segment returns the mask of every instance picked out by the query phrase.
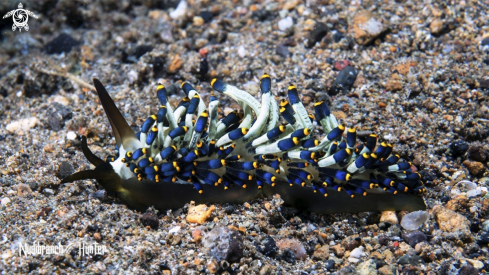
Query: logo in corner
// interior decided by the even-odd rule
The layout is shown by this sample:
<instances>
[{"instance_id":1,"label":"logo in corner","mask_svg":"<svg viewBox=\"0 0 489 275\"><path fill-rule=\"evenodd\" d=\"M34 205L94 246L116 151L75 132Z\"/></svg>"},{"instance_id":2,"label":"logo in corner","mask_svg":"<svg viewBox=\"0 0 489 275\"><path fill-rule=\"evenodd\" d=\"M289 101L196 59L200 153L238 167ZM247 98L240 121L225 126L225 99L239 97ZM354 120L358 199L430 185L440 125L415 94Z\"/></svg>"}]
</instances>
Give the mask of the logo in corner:
<instances>
[{"instance_id":1,"label":"logo in corner","mask_svg":"<svg viewBox=\"0 0 489 275\"><path fill-rule=\"evenodd\" d=\"M15 31L19 28L19 32L21 32L23 27L25 31L29 31L29 27L27 23L29 18L29 16L31 16L37 19L39 17L35 15L35 14L28 10L23 9L23 5L19 2L18 8L7 13L7 14L3 16L3 19L7 18L11 16L12 16L13 20L12 30Z\"/></svg>"}]
</instances>

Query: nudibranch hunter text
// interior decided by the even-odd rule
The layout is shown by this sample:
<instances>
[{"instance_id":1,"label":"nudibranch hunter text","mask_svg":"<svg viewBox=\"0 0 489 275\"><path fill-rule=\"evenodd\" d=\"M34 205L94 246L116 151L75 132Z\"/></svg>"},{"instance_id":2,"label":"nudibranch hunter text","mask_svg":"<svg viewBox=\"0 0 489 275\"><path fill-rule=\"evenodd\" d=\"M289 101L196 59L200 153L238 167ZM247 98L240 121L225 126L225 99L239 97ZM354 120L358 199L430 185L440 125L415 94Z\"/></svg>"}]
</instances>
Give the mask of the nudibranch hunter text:
<instances>
[{"instance_id":1,"label":"nudibranch hunter text","mask_svg":"<svg viewBox=\"0 0 489 275\"><path fill-rule=\"evenodd\" d=\"M423 198L418 195L425 193L420 174L411 170L413 164L400 161L399 155L393 153L392 145L378 141L376 134L370 134L363 143L358 141L355 127L347 129L337 121L325 102L314 103L314 115L308 113L300 100L297 88L292 85L288 87L288 99L277 103L271 91L272 79L265 73L260 80L261 103L250 94L218 79L212 80L211 85L214 90L235 100L241 107L243 111L234 111L220 119L218 111L219 102L217 97L211 94L207 108L200 94L188 83L184 82L181 86L186 95L175 109L168 101L166 88L161 84L157 84L156 93L161 105L157 114L147 117L139 133L134 133L99 80L92 80L109 121L118 147L118 156L108 158L104 161L91 152L87 145L87 139L83 135L81 144L83 153L96 169L77 172L63 179L62 183L86 179L96 179L106 190L115 192L120 199L131 208L144 211L149 205L161 210L181 207L192 200L198 203L242 203L259 197L279 194L286 204L320 214L394 210L420 211L426 208ZM326 136L319 140L312 137L312 129L320 124Z\"/></svg>"}]
</instances>

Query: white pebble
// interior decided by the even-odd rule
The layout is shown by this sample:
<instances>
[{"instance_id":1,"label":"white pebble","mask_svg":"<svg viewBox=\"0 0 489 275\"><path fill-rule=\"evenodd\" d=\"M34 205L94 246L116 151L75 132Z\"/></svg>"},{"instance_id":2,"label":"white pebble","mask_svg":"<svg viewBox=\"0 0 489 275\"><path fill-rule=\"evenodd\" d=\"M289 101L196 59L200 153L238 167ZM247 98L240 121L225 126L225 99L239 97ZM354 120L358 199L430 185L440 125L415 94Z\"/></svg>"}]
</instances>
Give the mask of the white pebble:
<instances>
[{"instance_id":1,"label":"white pebble","mask_svg":"<svg viewBox=\"0 0 489 275\"><path fill-rule=\"evenodd\" d=\"M66 139L71 140L75 140L77 136L75 132L73 131L69 131L66 136Z\"/></svg>"},{"instance_id":2,"label":"white pebble","mask_svg":"<svg viewBox=\"0 0 489 275\"><path fill-rule=\"evenodd\" d=\"M187 5L186 1L182 0L180 2L175 10L169 13L169 16L173 19L177 19L185 14L187 9Z\"/></svg>"},{"instance_id":3,"label":"white pebble","mask_svg":"<svg viewBox=\"0 0 489 275\"><path fill-rule=\"evenodd\" d=\"M379 35L382 31L383 27L382 23L372 18L365 23L364 28L370 35L374 36Z\"/></svg>"},{"instance_id":4,"label":"white pebble","mask_svg":"<svg viewBox=\"0 0 489 275\"><path fill-rule=\"evenodd\" d=\"M427 211L417 211L406 214L401 221L401 225L404 229L409 230L416 230L429 220L429 215Z\"/></svg>"},{"instance_id":5,"label":"white pebble","mask_svg":"<svg viewBox=\"0 0 489 275\"><path fill-rule=\"evenodd\" d=\"M478 208L477 206L473 206L469 208L470 213L472 213L473 214L477 212Z\"/></svg>"},{"instance_id":6,"label":"white pebble","mask_svg":"<svg viewBox=\"0 0 489 275\"><path fill-rule=\"evenodd\" d=\"M284 31L285 31L289 28L293 26L293 19L289 16L286 17L282 19L278 22L278 26L279 30Z\"/></svg>"},{"instance_id":7,"label":"white pebble","mask_svg":"<svg viewBox=\"0 0 489 275\"><path fill-rule=\"evenodd\" d=\"M29 118L22 119L14 121L13 121L6 126L6 130L10 132L10 133L14 133L18 135L23 135L32 128L36 126L39 121L36 117L31 117Z\"/></svg>"},{"instance_id":8,"label":"white pebble","mask_svg":"<svg viewBox=\"0 0 489 275\"><path fill-rule=\"evenodd\" d=\"M49 102L56 102L64 106L69 106L70 104L70 102L68 98L64 96L59 95L55 95L48 99Z\"/></svg>"},{"instance_id":9,"label":"white pebble","mask_svg":"<svg viewBox=\"0 0 489 275\"><path fill-rule=\"evenodd\" d=\"M288 15L289 11L285 9L284 11L284 9L280 11L279 14L280 18L284 18Z\"/></svg>"},{"instance_id":10,"label":"white pebble","mask_svg":"<svg viewBox=\"0 0 489 275\"><path fill-rule=\"evenodd\" d=\"M395 24L399 24L401 20L401 17L400 17L396 15L392 16L390 19L390 23L394 25Z\"/></svg>"},{"instance_id":11,"label":"white pebble","mask_svg":"<svg viewBox=\"0 0 489 275\"><path fill-rule=\"evenodd\" d=\"M179 226L177 226L175 227L171 229L170 229L168 233L178 233L180 231L181 227Z\"/></svg>"},{"instance_id":12,"label":"white pebble","mask_svg":"<svg viewBox=\"0 0 489 275\"><path fill-rule=\"evenodd\" d=\"M6 252L1 255L1 257L4 261L5 260L13 256L13 255L10 249L7 249Z\"/></svg>"},{"instance_id":13,"label":"white pebble","mask_svg":"<svg viewBox=\"0 0 489 275\"><path fill-rule=\"evenodd\" d=\"M358 262L361 257L363 254L363 246L360 246L360 247L353 249L351 252L348 260L351 262Z\"/></svg>"},{"instance_id":14,"label":"white pebble","mask_svg":"<svg viewBox=\"0 0 489 275\"><path fill-rule=\"evenodd\" d=\"M354 263L358 263L360 260L361 259L350 257L349 256L348 261Z\"/></svg>"},{"instance_id":15,"label":"white pebble","mask_svg":"<svg viewBox=\"0 0 489 275\"><path fill-rule=\"evenodd\" d=\"M132 84L138 79L138 75L136 71L132 70L127 73L127 78L130 84Z\"/></svg>"},{"instance_id":16,"label":"white pebble","mask_svg":"<svg viewBox=\"0 0 489 275\"><path fill-rule=\"evenodd\" d=\"M483 190L479 187L476 188L470 190L466 192L468 198L473 197L481 195L482 191Z\"/></svg>"},{"instance_id":17,"label":"white pebble","mask_svg":"<svg viewBox=\"0 0 489 275\"><path fill-rule=\"evenodd\" d=\"M390 133L388 135L384 135L384 139L388 140L392 140L396 137Z\"/></svg>"},{"instance_id":18,"label":"white pebble","mask_svg":"<svg viewBox=\"0 0 489 275\"><path fill-rule=\"evenodd\" d=\"M47 188L42 191L47 195L54 195L54 190L52 189Z\"/></svg>"},{"instance_id":19,"label":"white pebble","mask_svg":"<svg viewBox=\"0 0 489 275\"><path fill-rule=\"evenodd\" d=\"M1 205L8 205L9 204L11 200L7 197L3 198L1 200Z\"/></svg>"},{"instance_id":20,"label":"white pebble","mask_svg":"<svg viewBox=\"0 0 489 275\"><path fill-rule=\"evenodd\" d=\"M240 58L244 58L246 55L246 48L245 50L244 45L243 47L242 45L238 47L238 55Z\"/></svg>"},{"instance_id":21,"label":"white pebble","mask_svg":"<svg viewBox=\"0 0 489 275\"><path fill-rule=\"evenodd\" d=\"M116 36L115 39L115 40L117 44L121 44L124 43L124 39L120 36Z\"/></svg>"},{"instance_id":22,"label":"white pebble","mask_svg":"<svg viewBox=\"0 0 489 275\"><path fill-rule=\"evenodd\" d=\"M461 194L461 192L459 188L455 187L453 187L450 192L451 197L453 198Z\"/></svg>"},{"instance_id":23,"label":"white pebble","mask_svg":"<svg viewBox=\"0 0 489 275\"><path fill-rule=\"evenodd\" d=\"M484 267L484 263L478 260L472 259L466 259L466 261L470 263L474 268L481 269Z\"/></svg>"}]
</instances>

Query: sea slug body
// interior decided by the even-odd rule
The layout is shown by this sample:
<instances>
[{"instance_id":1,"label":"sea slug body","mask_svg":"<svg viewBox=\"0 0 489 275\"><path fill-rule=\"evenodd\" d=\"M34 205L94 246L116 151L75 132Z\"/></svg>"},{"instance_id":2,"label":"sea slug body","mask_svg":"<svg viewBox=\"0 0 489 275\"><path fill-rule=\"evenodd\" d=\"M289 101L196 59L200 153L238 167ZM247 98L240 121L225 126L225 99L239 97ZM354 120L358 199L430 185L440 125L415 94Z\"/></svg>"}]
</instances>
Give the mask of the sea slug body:
<instances>
[{"instance_id":1,"label":"sea slug body","mask_svg":"<svg viewBox=\"0 0 489 275\"><path fill-rule=\"evenodd\" d=\"M399 162L400 157L392 153L393 146L384 142L378 143L377 135L372 134L363 142L358 141L355 128L347 128L339 123L324 101L314 104L314 115L308 113L300 100L297 88L291 84L288 89L288 101L275 102L271 90L272 80L266 73L260 81L261 103L248 93L216 79L211 82L213 89L236 100L242 108L242 112L234 111L219 120L217 97L212 94L207 108L200 94L187 82L180 85L186 96L175 109L168 101L166 89L159 83L156 89L160 105L159 111L145 120L139 133L135 134L117 108L100 81L94 78L94 84L110 123L119 149L119 156L104 161L92 154L87 145L86 138L82 136L82 150L89 161L97 167L93 170L81 171L63 179L62 183L83 179L97 179L106 189L117 193L119 198L131 208L142 210L152 205L159 209L177 208L192 200L198 203L241 203L263 195L268 196L279 193L287 204L317 213L332 213L389 210L425 210L423 198L417 196L425 191L419 174L411 171L411 162ZM322 126L325 136L321 140L313 139L312 134L315 123Z\"/></svg>"}]
</instances>

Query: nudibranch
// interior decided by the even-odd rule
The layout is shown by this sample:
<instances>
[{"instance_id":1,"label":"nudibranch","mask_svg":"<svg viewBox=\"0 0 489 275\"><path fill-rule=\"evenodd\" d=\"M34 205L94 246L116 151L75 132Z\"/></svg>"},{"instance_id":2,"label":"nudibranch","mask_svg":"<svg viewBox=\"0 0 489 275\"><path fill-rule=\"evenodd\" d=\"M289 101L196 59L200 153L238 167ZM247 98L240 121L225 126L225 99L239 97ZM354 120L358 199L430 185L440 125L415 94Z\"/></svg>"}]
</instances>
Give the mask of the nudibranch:
<instances>
[{"instance_id":1,"label":"nudibranch","mask_svg":"<svg viewBox=\"0 0 489 275\"><path fill-rule=\"evenodd\" d=\"M235 100L241 106L242 111L235 110L219 120L218 107L218 98L212 93L207 107L199 93L187 82L180 85L186 96L175 109L168 101L166 88L158 83L156 93L161 105L157 114L148 116L137 135L130 127L99 80L94 79L94 84L112 129L118 148L118 157L110 157L105 161L93 154L88 147L86 137L82 137L82 150L89 162L95 165L95 169L77 172L63 179L62 183L85 179L95 179L107 190L114 192L130 208L144 210L150 206L163 210L181 207L192 200L198 203L242 203L259 197L279 194L286 204L317 213L345 213L390 210L422 210L426 208L423 198L418 195L425 191L419 174L411 171L412 163L400 161L399 155L393 154L393 146L382 141L379 145L377 136L372 134L363 142L358 141L355 128L346 129L337 120L324 101L314 104L315 115L308 114L300 99L297 89L294 85L288 86L288 99L277 103L271 91L272 81L266 73L260 80L261 103L247 92L216 79L212 80L211 85L214 90ZM322 126L325 136L320 140L312 137L313 127Z\"/></svg>"}]
</instances>

